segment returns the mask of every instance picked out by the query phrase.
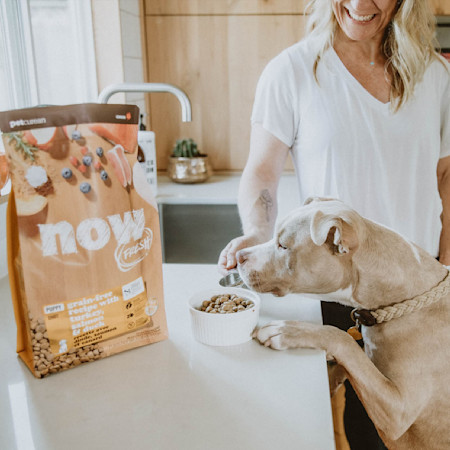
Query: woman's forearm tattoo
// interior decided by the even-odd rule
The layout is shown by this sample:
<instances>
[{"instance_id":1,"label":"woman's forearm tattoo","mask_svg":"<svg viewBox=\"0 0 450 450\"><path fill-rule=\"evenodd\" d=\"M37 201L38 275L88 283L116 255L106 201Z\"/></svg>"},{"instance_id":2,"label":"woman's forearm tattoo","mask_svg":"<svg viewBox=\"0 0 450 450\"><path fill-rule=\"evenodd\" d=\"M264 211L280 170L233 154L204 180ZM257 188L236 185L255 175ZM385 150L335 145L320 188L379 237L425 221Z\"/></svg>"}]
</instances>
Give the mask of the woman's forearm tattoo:
<instances>
[{"instance_id":1,"label":"woman's forearm tattoo","mask_svg":"<svg viewBox=\"0 0 450 450\"><path fill-rule=\"evenodd\" d=\"M262 189L260 196L259 195L259 200L261 204L265 211L266 217L266 221L269 222L270 220L270 215L269 213L273 206L273 202L272 198L268 189L264 189L263 191Z\"/></svg>"}]
</instances>

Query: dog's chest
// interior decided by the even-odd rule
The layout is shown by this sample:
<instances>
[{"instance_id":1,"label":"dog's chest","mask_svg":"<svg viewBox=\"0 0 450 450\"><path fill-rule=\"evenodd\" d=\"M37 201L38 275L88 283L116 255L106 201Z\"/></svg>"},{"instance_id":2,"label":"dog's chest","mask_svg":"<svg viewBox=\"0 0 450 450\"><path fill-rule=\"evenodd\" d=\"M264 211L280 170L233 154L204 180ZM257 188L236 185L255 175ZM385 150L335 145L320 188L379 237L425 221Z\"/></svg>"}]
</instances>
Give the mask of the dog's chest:
<instances>
[{"instance_id":1,"label":"dog's chest","mask_svg":"<svg viewBox=\"0 0 450 450\"><path fill-rule=\"evenodd\" d=\"M408 338L406 335L412 330L408 330L405 336L405 330L397 329L399 324L389 323L390 324L377 325L373 327L362 327L362 332L364 344L364 350L367 356L370 358L377 368L387 376L389 372L396 371L396 366L402 364L402 360L411 350L407 344Z\"/></svg>"},{"instance_id":2,"label":"dog's chest","mask_svg":"<svg viewBox=\"0 0 450 450\"><path fill-rule=\"evenodd\" d=\"M373 361L376 355L378 348L376 340L373 339L373 333L371 334L364 330L362 330L362 332L364 343L364 351L369 358Z\"/></svg>"},{"instance_id":3,"label":"dog's chest","mask_svg":"<svg viewBox=\"0 0 450 450\"><path fill-rule=\"evenodd\" d=\"M450 358L442 357L443 349L450 348L450 336L448 332L448 325L450 318L446 311L434 311L430 307L426 315L420 312L409 314L407 318L396 319L373 327L362 327L362 333L364 341L364 350L366 354L383 374L388 377L405 372L407 366L411 372L426 372L420 376L426 378L436 371L440 373L440 378L450 376L445 373L445 368L450 366Z\"/></svg>"}]
</instances>

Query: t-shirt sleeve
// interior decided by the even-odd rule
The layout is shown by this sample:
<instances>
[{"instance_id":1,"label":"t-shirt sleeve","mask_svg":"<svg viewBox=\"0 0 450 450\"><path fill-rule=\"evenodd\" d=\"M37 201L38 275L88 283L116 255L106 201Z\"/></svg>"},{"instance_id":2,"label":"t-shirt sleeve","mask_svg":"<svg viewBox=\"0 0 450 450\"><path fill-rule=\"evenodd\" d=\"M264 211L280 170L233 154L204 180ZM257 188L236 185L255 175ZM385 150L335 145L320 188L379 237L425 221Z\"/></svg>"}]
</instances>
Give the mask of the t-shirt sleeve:
<instances>
[{"instance_id":1,"label":"t-shirt sleeve","mask_svg":"<svg viewBox=\"0 0 450 450\"><path fill-rule=\"evenodd\" d=\"M256 123L261 124L263 128L281 141L289 147L293 145L297 131L298 123L298 105L299 105L295 75L289 55L285 51L270 61L262 73L257 85L251 120L252 124Z\"/></svg>"},{"instance_id":2,"label":"t-shirt sleeve","mask_svg":"<svg viewBox=\"0 0 450 450\"><path fill-rule=\"evenodd\" d=\"M450 156L450 65L446 60L445 63L448 70L445 71L444 77L444 87L441 98L441 141L440 158Z\"/></svg>"}]
</instances>

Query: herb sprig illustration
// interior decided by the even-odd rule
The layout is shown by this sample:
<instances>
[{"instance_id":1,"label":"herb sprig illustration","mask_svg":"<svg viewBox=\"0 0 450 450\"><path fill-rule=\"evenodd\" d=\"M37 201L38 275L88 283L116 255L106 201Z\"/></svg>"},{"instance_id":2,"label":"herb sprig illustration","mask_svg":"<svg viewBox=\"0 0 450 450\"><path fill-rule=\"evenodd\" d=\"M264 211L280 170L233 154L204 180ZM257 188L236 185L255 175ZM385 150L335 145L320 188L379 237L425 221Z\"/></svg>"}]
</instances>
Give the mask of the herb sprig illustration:
<instances>
[{"instance_id":1,"label":"herb sprig illustration","mask_svg":"<svg viewBox=\"0 0 450 450\"><path fill-rule=\"evenodd\" d=\"M23 140L23 132L17 133L4 133L9 138L8 143L10 144L14 144L16 150L22 152L25 159L30 158L32 162L35 160L35 156L34 152L39 151L37 147L31 145Z\"/></svg>"}]
</instances>

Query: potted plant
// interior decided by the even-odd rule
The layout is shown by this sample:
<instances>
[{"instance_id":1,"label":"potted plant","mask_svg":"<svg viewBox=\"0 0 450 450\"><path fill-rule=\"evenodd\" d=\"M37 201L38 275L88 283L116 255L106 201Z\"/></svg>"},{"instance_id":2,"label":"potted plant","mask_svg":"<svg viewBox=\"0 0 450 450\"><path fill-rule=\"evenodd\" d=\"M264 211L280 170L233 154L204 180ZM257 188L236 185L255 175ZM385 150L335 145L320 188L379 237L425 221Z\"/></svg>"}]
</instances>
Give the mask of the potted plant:
<instances>
[{"instance_id":1,"label":"potted plant","mask_svg":"<svg viewBox=\"0 0 450 450\"><path fill-rule=\"evenodd\" d=\"M175 182L180 183L196 183L206 181L210 176L212 172L207 155L200 153L197 145L194 140L189 138L189 139L178 139L172 151L172 154L169 158L168 173L169 177Z\"/></svg>"}]
</instances>

